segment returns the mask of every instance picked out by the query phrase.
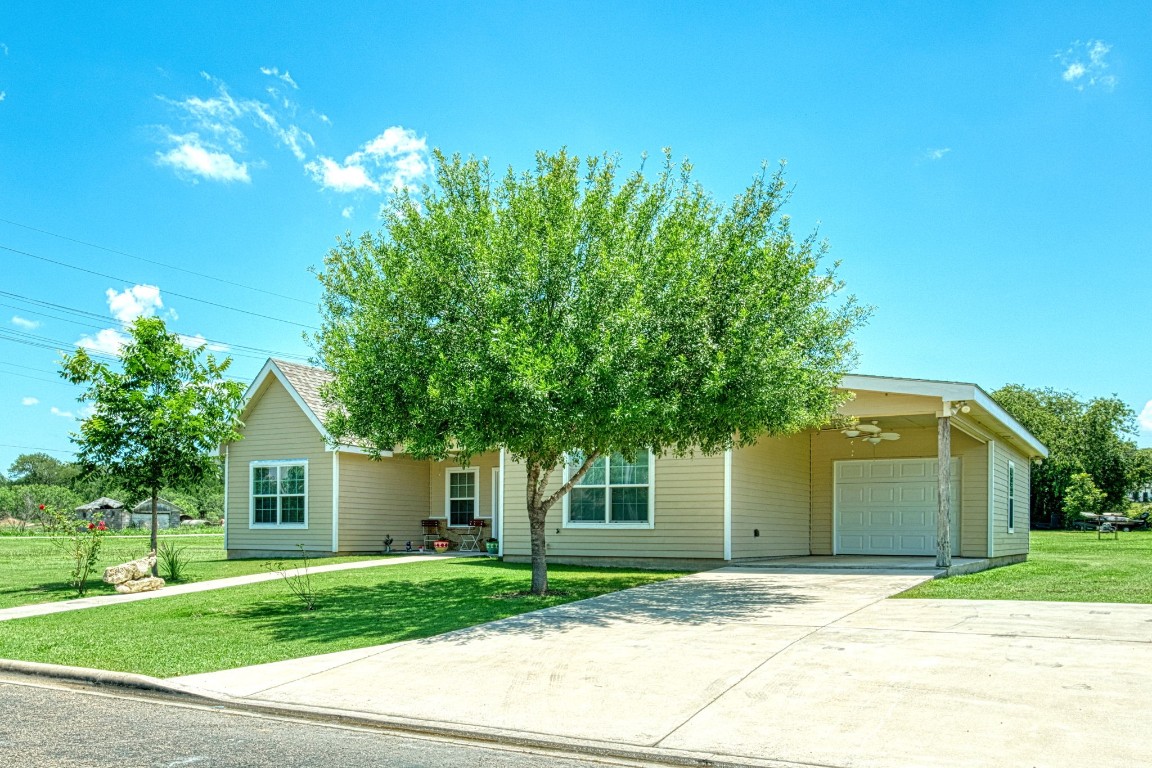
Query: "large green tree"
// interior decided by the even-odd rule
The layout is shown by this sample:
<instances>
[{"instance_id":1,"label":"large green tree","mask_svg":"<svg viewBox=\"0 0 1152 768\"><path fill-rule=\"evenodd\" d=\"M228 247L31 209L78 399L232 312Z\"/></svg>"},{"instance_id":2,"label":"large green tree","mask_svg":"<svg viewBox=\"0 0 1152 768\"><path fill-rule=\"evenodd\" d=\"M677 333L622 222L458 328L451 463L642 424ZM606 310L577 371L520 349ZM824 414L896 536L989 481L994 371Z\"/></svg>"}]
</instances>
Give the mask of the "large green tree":
<instances>
[{"instance_id":1,"label":"large green tree","mask_svg":"<svg viewBox=\"0 0 1152 768\"><path fill-rule=\"evenodd\" d=\"M218 361L202 347L187 349L178 335L168 332L161 318L138 318L129 329L130 339L119 352L117 366L94 360L83 348L64 357L61 375L72 383L89 387L78 399L92 404L93 414L84 420L73 439L78 446L78 462L85 472L111 475L131 493L147 493L152 502L151 547L155 553L157 542L157 501L161 487L186 488L219 471L214 451L222 443L242 439L237 429L244 386L223 377L232 360Z\"/></svg>"},{"instance_id":2,"label":"large green tree","mask_svg":"<svg viewBox=\"0 0 1152 768\"><path fill-rule=\"evenodd\" d=\"M1135 443L1130 438L1136 434L1135 412L1115 396L1083 400L1075 393L1047 388L1030 389L1020 385L1010 384L991 393L994 399L1049 448L1049 455L1033 471L1031 481L1032 521L1046 525L1059 526L1067 519L1064 508L1066 490L1072 486L1074 475L1084 472L1103 495L1102 507L1119 508L1141 475L1142 464Z\"/></svg>"},{"instance_id":3,"label":"large green tree","mask_svg":"<svg viewBox=\"0 0 1152 768\"><path fill-rule=\"evenodd\" d=\"M62 461L45 453L39 452L19 455L9 469L10 481L15 484L69 486L80 474L80 468L74 463Z\"/></svg>"},{"instance_id":4,"label":"large green tree","mask_svg":"<svg viewBox=\"0 0 1152 768\"><path fill-rule=\"evenodd\" d=\"M826 248L811 236L797 239L779 209L788 196L782 174L763 171L729 205L721 205L693 181L691 165L666 161L656 175L622 174L614 158L579 159L563 152L538 155L532 170L493 175L487 162L435 153L435 182L415 197L401 192L385 212L382 232L343 241L328 254L320 279L325 289L323 327L316 340L320 356L335 378L325 393L333 405L327 425L335 437L362 439L379 451L399 446L417 458L469 457L503 447L526 467L534 594L546 592L545 516L600 457L644 451L708 454L825 423L844 399L835 389L853 354L849 334L866 314L850 297L837 298L842 284L819 264ZM573 462L566 482L549 485L565 460Z\"/></svg>"}]
</instances>

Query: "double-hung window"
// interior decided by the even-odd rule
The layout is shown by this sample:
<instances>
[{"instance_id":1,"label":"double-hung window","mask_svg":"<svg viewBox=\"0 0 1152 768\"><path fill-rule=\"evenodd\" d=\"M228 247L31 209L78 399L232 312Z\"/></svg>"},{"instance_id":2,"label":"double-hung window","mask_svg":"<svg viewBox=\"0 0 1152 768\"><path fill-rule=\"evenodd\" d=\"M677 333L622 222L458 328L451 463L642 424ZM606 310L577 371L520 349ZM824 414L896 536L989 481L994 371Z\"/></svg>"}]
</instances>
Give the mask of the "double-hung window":
<instances>
[{"instance_id":1,"label":"double-hung window","mask_svg":"<svg viewBox=\"0 0 1152 768\"><path fill-rule=\"evenodd\" d=\"M254 462L250 466L251 480L251 514L250 525L254 527L280 527L307 528L307 461L302 460Z\"/></svg>"},{"instance_id":2,"label":"double-hung window","mask_svg":"<svg viewBox=\"0 0 1152 768\"><path fill-rule=\"evenodd\" d=\"M640 451L630 460L619 454L599 458L571 490L565 500L566 510L565 525L576 527L616 526L625 527L652 527L652 491L653 457L649 450ZM575 472L584 461L576 455L568 462L566 477Z\"/></svg>"},{"instance_id":3,"label":"double-hung window","mask_svg":"<svg viewBox=\"0 0 1152 768\"><path fill-rule=\"evenodd\" d=\"M447 471L446 515L449 527L458 527L469 526L479 513L478 471L474 468L464 470L451 470Z\"/></svg>"}]
</instances>

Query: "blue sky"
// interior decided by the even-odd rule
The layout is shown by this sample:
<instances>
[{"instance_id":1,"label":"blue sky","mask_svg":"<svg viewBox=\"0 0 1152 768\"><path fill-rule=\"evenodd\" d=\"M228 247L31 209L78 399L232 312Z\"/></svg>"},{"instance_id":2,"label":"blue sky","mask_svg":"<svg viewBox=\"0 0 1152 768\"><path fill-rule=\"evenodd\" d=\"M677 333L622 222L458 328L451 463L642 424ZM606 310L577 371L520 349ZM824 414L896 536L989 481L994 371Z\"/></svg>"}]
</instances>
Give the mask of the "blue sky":
<instances>
[{"instance_id":1,"label":"blue sky","mask_svg":"<svg viewBox=\"0 0 1152 768\"><path fill-rule=\"evenodd\" d=\"M695 163L699 180L724 200L746 185L763 161L786 159L795 194L788 210L800 231L819 229L851 290L877 311L857 337L863 373L1067 388L1086 396L1116 394L1145 417L1139 443L1152 446L1152 378L1148 359L1152 226L1152 7L1143 2L1051 5L1047 3L636 3L332 4L138 3L90 4L12 1L0 7L0 470L28 449L47 449L66 459L78 415L77 390L56 378L57 350L81 343L112 350L124 319L160 313L176 331L228 349L237 378L251 379L268 353L305 359L311 352L303 336L317 321L315 268L339 235L376 228L379 207L396 186L421 183L431 148L489 157L496 166L526 166L537 149L619 153L626 168L666 146Z\"/></svg>"}]
</instances>

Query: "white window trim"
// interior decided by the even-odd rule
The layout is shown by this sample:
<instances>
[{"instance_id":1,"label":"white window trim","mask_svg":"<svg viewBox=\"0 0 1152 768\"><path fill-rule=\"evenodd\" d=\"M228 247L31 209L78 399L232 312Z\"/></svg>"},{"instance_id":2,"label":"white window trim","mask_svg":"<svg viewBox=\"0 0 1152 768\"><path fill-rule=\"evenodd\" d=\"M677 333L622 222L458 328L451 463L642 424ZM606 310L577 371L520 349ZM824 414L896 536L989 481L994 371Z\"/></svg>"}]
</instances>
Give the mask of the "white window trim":
<instances>
[{"instance_id":1,"label":"white window trim","mask_svg":"<svg viewBox=\"0 0 1152 768\"><path fill-rule=\"evenodd\" d=\"M1010 535L1015 532L1015 462L1009 460L1006 466L1008 466L1006 482L1007 497L1006 504L1007 531Z\"/></svg>"},{"instance_id":2,"label":"white window trim","mask_svg":"<svg viewBox=\"0 0 1152 768\"><path fill-rule=\"evenodd\" d=\"M451 475L455 473L471 474L474 478L473 483L474 489L472 499L474 503L474 509L473 520L481 517L480 493L481 493L479 468L475 467L464 468L453 467L445 470L444 481L445 486L443 518L448 528L463 528L468 526L462 525L452 525L450 514L451 510L450 481Z\"/></svg>"},{"instance_id":3,"label":"white window trim","mask_svg":"<svg viewBox=\"0 0 1152 768\"><path fill-rule=\"evenodd\" d=\"M638 530L653 529L655 525L655 498L656 494L655 481L655 454L649 449L648 454L648 520L644 522L610 522L570 521L569 516L571 490L564 495L562 502L562 527L568 529L587 529ZM563 476L563 482L567 482L570 476L570 465L565 457Z\"/></svg>"},{"instance_id":4,"label":"white window trim","mask_svg":"<svg viewBox=\"0 0 1152 768\"><path fill-rule=\"evenodd\" d=\"M305 459L290 459L286 460L271 460L253 461L249 463L249 476L247 493L249 500L249 529L271 529L276 530L287 529L303 530L309 528L309 461ZM304 466L304 523L257 523L254 518L255 498L253 491L253 481L255 469L259 467L280 466L296 466L299 465Z\"/></svg>"}]
</instances>

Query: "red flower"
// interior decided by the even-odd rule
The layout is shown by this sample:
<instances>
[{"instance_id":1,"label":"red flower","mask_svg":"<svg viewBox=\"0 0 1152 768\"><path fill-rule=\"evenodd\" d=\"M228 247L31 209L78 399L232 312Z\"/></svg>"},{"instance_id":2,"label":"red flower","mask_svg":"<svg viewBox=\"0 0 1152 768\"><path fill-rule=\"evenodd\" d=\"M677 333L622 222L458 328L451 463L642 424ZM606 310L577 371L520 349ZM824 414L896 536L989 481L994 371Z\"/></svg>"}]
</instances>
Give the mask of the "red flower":
<instances>
[{"instance_id":1,"label":"red flower","mask_svg":"<svg viewBox=\"0 0 1152 768\"><path fill-rule=\"evenodd\" d=\"M91 530L95 529L95 527L96 527L94 523L89 523L88 525L88 529Z\"/></svg>"},{"instance_id":2,"label":"red flower","mask_svg":"<svg viewBox=\"0 0 1152 768\"><path fill-rule=\"evenodd\" d=\"M41 511L45 510L45 506L44 504L40 504L39 506L39 510Z\"/></svg>"},{"instance_id":3,"label":"red flower","mask_svg":"<svg viewBox=\"0 0 1152 768\"><path fill-rule=\"evenodd\" d=\"M106 526L105 522L102 520L98 523L97 528L98 530L102 531L106 530Z\"/></svg>"}]
</instances>

